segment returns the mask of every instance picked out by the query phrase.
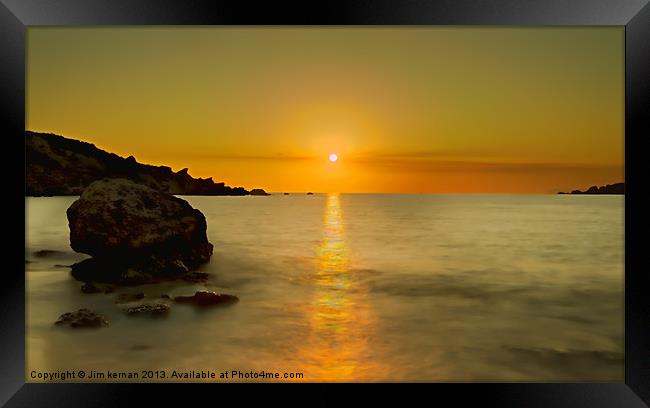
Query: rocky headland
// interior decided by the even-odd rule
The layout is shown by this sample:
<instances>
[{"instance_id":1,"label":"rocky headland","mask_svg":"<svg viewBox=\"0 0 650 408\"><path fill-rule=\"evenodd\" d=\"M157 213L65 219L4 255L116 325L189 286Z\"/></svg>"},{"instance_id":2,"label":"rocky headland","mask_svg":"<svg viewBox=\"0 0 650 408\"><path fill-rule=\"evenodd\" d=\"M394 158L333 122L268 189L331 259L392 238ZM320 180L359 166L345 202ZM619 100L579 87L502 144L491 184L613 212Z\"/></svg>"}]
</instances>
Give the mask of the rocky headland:
<instances>
[{"instance_id":1,"label":"rocky headland","mask_svg":"<svg viewBox=\"0 0 650 408\"><path fill-rule=\"evenodd\" d=\"M187 168L174 173L170 167L149 165L140 163L132 156L126 158L101 150L92 144L49 133L39 133L26 131L26 196L53 196L78 195L93 182L105 178L124 178L162 192L179 195L206 195L211 196L238 195L248 195L252 193L242 187L229 187L222 182L216 183L210 178L203 179L190 176Z\"/></svg>"},{"instance_id":2,"label":"rocky headland","mask_svg":"<svg viewBox=\"0 0 650 408\"><path fill-rule=\"evenodd\" d=\"M603 186L598 187L594 185L584 191L578 190L574 190L569 193L565 192L560 192L557 194L613 194L620 195L624 194L624 183L620 183L610 184Z\"/></svg>"}]
</instances>

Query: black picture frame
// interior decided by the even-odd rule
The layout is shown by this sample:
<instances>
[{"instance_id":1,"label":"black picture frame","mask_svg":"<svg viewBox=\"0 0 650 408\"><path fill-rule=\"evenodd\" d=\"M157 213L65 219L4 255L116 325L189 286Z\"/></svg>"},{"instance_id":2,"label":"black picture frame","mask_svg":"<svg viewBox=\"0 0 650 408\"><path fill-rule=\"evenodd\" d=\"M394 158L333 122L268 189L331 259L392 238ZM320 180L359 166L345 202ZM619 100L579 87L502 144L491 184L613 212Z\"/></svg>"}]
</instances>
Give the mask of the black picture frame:
<instances>
[{"instance_id":1,"label":"black picture frame","mask_svg":"<svg viewBox=\"0 0 650 408\"><path fill-rule=\"evenodd\" d=\"M150 402L176 394L176 387L168 384L129 385L123 384L25 384L25 309L24 272L19 237L24 237L24 201L25 59L26 29L31 26L92 25L411 25L625 26L625 381L618 384L524 384L520 383L462 384L430 384L426 394L442 402L450 397L455 404L471 401L475 398L501 406L544 407L643 407L650 402L650 307L645 292L648 288L648 272L643 268L645 213L649 203L642 191L646 152L641 148L644 137L650 136L650 7L647 0L457 0L453 1L383 0L314 1L290 3L278 1L270 2L181 0L0 0L0 87L2 142L5 147L3 163L5 190L0 201L5 219L15 221L6 234L6 253L0 288L0 404L15 406L59 405L64 406L129 406L134 393L145 392ZM391 391L391 386L370 391L380 395ZM214 392L202 387L191 392ZM248 394L237 390L241 401ZM331 397L319 397L322 402Z\"/></svg>"}]
</instances>

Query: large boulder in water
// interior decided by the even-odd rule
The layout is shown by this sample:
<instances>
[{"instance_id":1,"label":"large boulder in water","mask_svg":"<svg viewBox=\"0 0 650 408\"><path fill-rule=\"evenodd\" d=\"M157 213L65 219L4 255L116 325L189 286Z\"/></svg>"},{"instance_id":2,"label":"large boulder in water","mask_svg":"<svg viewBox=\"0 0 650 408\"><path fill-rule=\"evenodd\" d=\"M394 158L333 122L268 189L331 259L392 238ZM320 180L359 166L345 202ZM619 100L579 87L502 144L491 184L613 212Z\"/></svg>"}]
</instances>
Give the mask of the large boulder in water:
<instances>
[{"instance_id":1,"label":"large boulder in water","mask_svg":"<svg viewBox=\"0 0 650 408\"><path fill-rule=\"evenodd\" d=\"M157 278L181 275L208 261L212 254L213 246L208 242L206 233L207 225L204 215L184 200L125 179L107 179L94 182L83 191L79 199L68 208L67 215L69 221L71 246L75 251L88 254L94 257L72 266L73 276L84 281L113 282L125 284L132 283L146 283Z\"/></svg>"}]
</instances>

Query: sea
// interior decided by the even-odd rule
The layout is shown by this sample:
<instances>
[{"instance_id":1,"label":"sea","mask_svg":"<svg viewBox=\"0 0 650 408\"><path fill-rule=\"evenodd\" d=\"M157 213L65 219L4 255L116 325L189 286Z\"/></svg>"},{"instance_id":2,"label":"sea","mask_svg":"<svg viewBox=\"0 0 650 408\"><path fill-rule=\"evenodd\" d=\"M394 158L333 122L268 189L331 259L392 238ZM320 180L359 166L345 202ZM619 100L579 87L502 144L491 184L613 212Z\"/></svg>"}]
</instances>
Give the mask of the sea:
<instances>
[{"instance_id":1,"label":"sea","mask_svg":"<svg viewBox=\"0 0 650 408\"><path fill-rule=\"evenodd\" d=\"M211 261L199 269L210 276L206 283L169 282L116 289L114 293L83 294L68 265L89 257L71 250L66 210L77 197L26 197L26 381L121 382L195 381L200 382L260 381L299 382L623 382L624 376L624 196L598 195L360 194L295 194L263 196L223 197L180 196L206 215L209 241L215 246ZM160 296L190 295L199 289L236 295L240 301L232 305L201 308L190 304L173 304L167 317L129 316L116 300L120 294L144 292L143 302L170 302ZM110 325L96 329L74 329L53 325L61 314L85 307L104 315ZM43 373L76 373L74 378L45 379Z\"/></svg>"}]
</instances>

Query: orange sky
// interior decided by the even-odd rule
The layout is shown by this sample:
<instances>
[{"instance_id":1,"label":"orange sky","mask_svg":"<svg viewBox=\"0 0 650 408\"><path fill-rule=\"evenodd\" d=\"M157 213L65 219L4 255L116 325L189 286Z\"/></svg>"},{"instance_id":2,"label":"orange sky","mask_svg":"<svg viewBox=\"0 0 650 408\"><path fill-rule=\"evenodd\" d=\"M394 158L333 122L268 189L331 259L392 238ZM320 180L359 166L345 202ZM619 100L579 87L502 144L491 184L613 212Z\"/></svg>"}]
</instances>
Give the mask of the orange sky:
<instances>
[{"instance_id":1,"label":"orange sky","mask_svg":"<svg viewBox=\"0 0 650 408\"><path fill-rule=\"evenodd\" d=\"M175 171L188 166L191 175L225 181L228 185L279 191L346 192L458 192L547 193L623 181L624 95L623 27L576 28L346 27L199 27L97 28L29 27L28 31L27 128L91 142L99 147L124 156L133 155L142 163L170 165ZM330 152L341 157L335 164L328 161Z\"/></svg>"}]
</instances>

